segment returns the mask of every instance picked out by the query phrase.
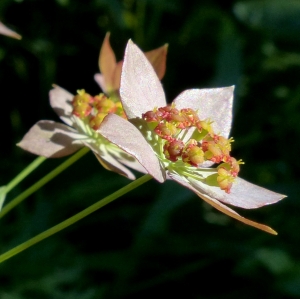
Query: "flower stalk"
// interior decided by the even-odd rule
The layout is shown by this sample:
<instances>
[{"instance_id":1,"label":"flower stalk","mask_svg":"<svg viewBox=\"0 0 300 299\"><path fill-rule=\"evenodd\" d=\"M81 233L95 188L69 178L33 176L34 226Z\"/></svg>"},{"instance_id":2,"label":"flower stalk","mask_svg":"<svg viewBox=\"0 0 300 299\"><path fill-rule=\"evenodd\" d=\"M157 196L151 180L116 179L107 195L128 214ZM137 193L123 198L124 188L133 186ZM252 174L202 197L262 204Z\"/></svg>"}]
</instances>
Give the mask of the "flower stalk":
<instances>
[{"instance_id":1,"label":"flower stalk","mask_svg":"<svg viewBox=\"0 0 300 299\"><path fill-rule=\"evenodd\" d=\"M5 193L7 194L9 192L18 184L24 179L33 171L45 161L46 159L47 158L41 156L37 158L23 170L12 180L5 186Z\"/></svg>"},{"instance_id":2,"label":"flower stalk","mask_svg":"<svg viewBox=\"0 0 300 299\"><path fill-rule=\"evenodd\" d=\"M0 255L0 263L8 259L25 250L39 242L66 228L108 204L118 198L136 188L153 178L148 174L147 174L137 179L126 186L122 188L92 205L80 212L58 224L47 230L28 240L27 241Z\"/></svg>"},{"instance_id":3,"label":"flower stalk","mask_svg":"<svg viewBox=\"0 0 300 299\"><path fill-rule=\"evenodd\" d=\"M89 151L89 148L84 147L79 151L72 156L45 176L30 187L12 200L6 205L3 208L0 213L0 219L16 206L28 197L54 178L59 174L70 166L78 160L83 156ZM41 161L42 159L38 160Z\"/></svg>"},{"instance_id":4,"label":"flower stalk","mask_svg":"<svg viewBox=\"0 0 300 299\"><path fill-rule=\"evenodd\" d=\"M25 178L43 162L47 159L44 157L38 157L29 165L23 170L13 179L6 185L0 187L0 212L1 210L3 205L7 194L18 184Z\"/></svg>"}]
</instances>

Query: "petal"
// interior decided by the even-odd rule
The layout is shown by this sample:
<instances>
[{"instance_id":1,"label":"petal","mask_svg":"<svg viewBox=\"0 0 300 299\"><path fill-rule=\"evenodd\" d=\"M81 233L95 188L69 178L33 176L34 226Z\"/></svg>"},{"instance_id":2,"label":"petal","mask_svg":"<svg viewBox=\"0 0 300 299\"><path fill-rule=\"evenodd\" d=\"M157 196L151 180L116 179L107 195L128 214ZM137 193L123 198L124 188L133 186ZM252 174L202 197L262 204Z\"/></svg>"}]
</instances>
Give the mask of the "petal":
<instances>
[{"instance_id":1,"label":"petal","mask_svg":"<svg viewBox=\"0 0 300 299\"><path fill-rule=\"evenodd\" d=\"M130 159L124 155L124 157L118 159L121 163L137 171L145 174L148 173L146 169L134 158L131 155L130 157L132 158ZM126 154L125 151L124 154ZM125 155L128 156L130 156L129 155Z\"/></svg>"},{"instance_id":2,"label":"petal","mask_svg":"<svg viewBox=\"0 0 300 299\"><path fill-rule=\"evenodd\" d=\"M121 73L122 71L123 61L121 61L116 64L116 68L115 68L112 79L112 86L114 91L116 91L120 89Z\"/></svg>"},{"instance_id":3,"label":"petal","mask_svg":"<svg viewBox=\"0 0 300 299\"><path fill-rule=\"evenodd\" d=\"M178 175L173 173L169 173L169 175L172 179L196 193L198 196L218 210L229 216L246 224L254 227L269 233L272 234L277 235L277 232L275 231L271 228L267 226L253 221L243 217L237 213L233 210L221 203L217 200L213 198L208 197L198 192L198 190L191 185L185 179Z\"/></svg>"},{"instance_id":4,"label":"petal","mask_svg":"<svg viewBox=\"0 0 300 299\"><path fill-rule=\"evenodd\" d=\"M72 144L78 135L75 130L63 124L51 121L43 120L35 124L26 134L21 141L17 145L23 149L37 155L44 156L48 158L54 158L66 156L71 154L75 152L84 146L81 144Z\"/></svg>"},{"instance_id":5,"label":"petal","mask_svg":"<svg viewBox=\"0 0 300 299\"><path fill-rule=\"evenodd\" d=\"M178 109L191 108L198 111L199 118L203 120L208 118L213 121L212 125L215 133L223 136L228 138L230 131L232 123L232 115L233 95L234 85L229 87L208 89L195 89L187 90L181 93L174 101Z\"/></svg>"},{"instance_id":6,"label":"petal","mask_svg":"<svg viewBox=\"0 0 300 299\"><path fill-rule=\"evenodd\" d=\"M104 145L100 145L100 147L92 143L87 143L83 142L83 144L91 149L94 153L96 157L103 167L108 170L116 172L130 179L134 180L135 178L134 174L128 169L123 165L125 165L143 173L148 173L137 161L133 156L129 155L117 146L112 147Z\"/></svg>"},{"instance_id":7,"label":"petal","mask_svg":"<svg viewBox=\"0 0 300 299\"><path fill-rule=\"evenodd\" d=\"M114 145L114 147L106 147L108 154L112 156L115 160L119 161L120 163L129 167L139 172L146 174L147 172L145 168L131 155L127 154L125 151Z\"/></svg>"},{"instance_id":8,"label":"petal","mask_svg":"<svg viewBox=\"0 0 300 299\"><path fill-rule=\"evenodd\" d=\"M95 153L95 157L96 156L98 160L105 169L119 173L121 175L125 176L130 179L134 181L135 177L132 172L125 167L121 164L114 158L107 153L108 154L104 154L104 152L100 157L100 155Z\"/></svg>"},{"instance_id":9,"label":"petal","mask_svg":"<svg viewBox=\"0 0 300 299\"><path fill-rule=\"evenodd\" d=\"M263 188L237 177L233 184L229 194L225 192L218 187L213 186L209 186L197 180L191 178L189 180L193 187L198 190L198 192L205 196L209 198L214 199L221 201L226 204L228 204L246 209L252 209L262 207L262 206L275 203L282 199L286 196Z\"/></svg>"},{"instance_id":10,"label":"petal","mask_svg":"<svg viewBox=\"0 0 300 299\"><path fill-rule=\"evenodd\" d=\"M49 92L50 101L50 105L62 120L67 124L71 126L73 125L73 121L69 118L71 117L73 108L71 103L73 99L74 95L73 95L64 89L56 85L53 85L54 88Z\"/></svg>"},{"instance_id":11,"label":"petal","mask_svg":"<svg viewBox=\"0 0 300 299\"><path fill-rule=\"evenodd\" d=\"M126 48L123 67L122 69L120 93L123 107L128 119L139 117L141 117L143 113L152 110L156 107L162 107L166 105L165 95L161 84L152 66L140 49L130 40L129 41Z\"/></svg>"},{"instance_id":12,"label":"petal","mask_svg":"<svg viewBox=\"0 0 300 299\"><path fill-rule=\"evenodd\" d=\"M107 92L108 91L112 88L112 81L113 75L116 65L116 58L113 49L112 49L109 41L110 33L108 32L105 37L100 51L99 60L99 68L104 78L105 87L103 90Z\"/></svg>"},{"instance_id":13,"label":"petal","mask_svg":"<svg viewBox=\"0 0 300 299\"><path fill-rule=\"evenodd\" d=\"M140 132L134 125L122 118L114 114L110 114L105 117L100 127L97 131L99 133L111 142L119 147L129 154L136 158L141 165L145 168L150 175L160 182L163 182L165 179L165 172L161 168L161 166L152 148L147 142Z\"/></svg>"},{"instance_id":14,"label":"petal","mask_svg":"<svg viewBox=\"0 0 300 299\"><path fill-rule=\"evenodd\" d=\"M13 38L21 40L20 39L22 38L21 35L20 35L14 31L10 29L1 22L0 23L0 34L8 36Z\"/></svg>"},{"instance_id":15,"label":"petal","mask_svg":"<svg viewBox=\"0 0 300 299\"><path fill-rule=\"evenodd\" d=\"M94 79L98 85L99 85L103 92L107 92L106 86L105 82L104 77L102 74L98 73L97 72L94 76Z\"/></svg>"},{"instance_id":16,"label":"petal","mask_svg":"<svg viewBox=\"0 0 300 299\"><path fill-rule=\"evenodd\" d=\"M153 67L157 75L160 80L164 77L166 69L166 59L168 48L168 44L165 44L165 45L156 49L144 53L147 58Z\"/></svg>"}]
</instances>

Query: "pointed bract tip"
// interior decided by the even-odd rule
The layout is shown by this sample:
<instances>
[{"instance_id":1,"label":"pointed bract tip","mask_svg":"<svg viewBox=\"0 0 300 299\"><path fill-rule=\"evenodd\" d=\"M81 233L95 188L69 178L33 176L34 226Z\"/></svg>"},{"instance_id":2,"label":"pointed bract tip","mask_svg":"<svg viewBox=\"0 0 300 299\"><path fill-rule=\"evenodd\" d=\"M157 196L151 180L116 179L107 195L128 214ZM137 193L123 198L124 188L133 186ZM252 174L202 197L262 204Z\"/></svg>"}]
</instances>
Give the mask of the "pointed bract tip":
<instances>
[{"instance_id":1,"label":"pointed bract tip","mask_svg":"<svg viewBox=\"0 0 300 299\"><path fill-rule=\"evenodd\" d=\"M20 40L22 39L22 36L18 34L18 33L9 28L0 21L0 34L13 38Z\"/></svg>"},{"instance_id":2,"label":"pointed bract tip","mask_svg":"<svg viewBox=\"0 0 300 299\"><path fill-rule=\"evenodd\" d=\"M53 93L54 92L60 89L60 87L58 85L54 84L52 84L52 87L49 91L49 95L50 97Z\"/></svg>"},{"instance_id":3,"label":"pointed bract tip","mask_svg":"<svg viewBox=\"0 0 300 299\"><path fill-rule=\"evenodd\" d=\"M105 35L102 45L101 49L99 50L101 51L102 48L105 43L111 44L110 43L109 39L110 41L110 34L112 34L108 31Z\"/></svg>"},{"instance_id":4,"label":"pointed bract tip","mask_svg":"<svg viewBox=\"0 0 300 299\"><path fill-rule=\"evenodd\" d=\"M11 37L16 38L14 39L21 40L22 38L22 36L16 33L15 34L10 36Z\"/></svg>"},{"instance_id":5,"label":"pointed bract tip","mask_svg":"<svg viewBox=\"0 0 300 299\"><path fill-rule=\"evenodd\" d=\"M129 44L131 46L137 47L138 49L138 47L135 42L131 39L129 39L127 44ZM139 50L142 52L140 49Z\"/></svg>"},{"instance_id":6,"label":"pointed bract tip","mask_svg":"<svg viewBox=\"0 0 300 299\"><path fill-rule=\"evenodd\" d=\"M270 228L270 232L269 230L270 234L277 235L279 234L274 230Z\"/></svg>"}]
</instances>

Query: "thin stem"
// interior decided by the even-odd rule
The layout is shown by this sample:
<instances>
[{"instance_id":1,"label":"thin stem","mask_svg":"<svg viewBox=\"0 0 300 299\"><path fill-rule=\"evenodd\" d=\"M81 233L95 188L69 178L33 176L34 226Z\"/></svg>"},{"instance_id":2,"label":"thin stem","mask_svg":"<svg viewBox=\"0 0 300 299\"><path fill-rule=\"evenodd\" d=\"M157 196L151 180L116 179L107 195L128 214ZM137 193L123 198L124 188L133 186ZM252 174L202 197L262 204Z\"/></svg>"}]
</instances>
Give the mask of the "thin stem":
<instances>
[{"instance_id":1,"label":"thin stem","mask_svg":"<svg viewBox=\"0 0 300 299\"><path fill-rule=\"evenodd\" d=\"M5 192L6 194L10 191L20 182L25 178L34 170L43 162L47 159L46 158L41 156L37 158L29 165L22 171L12 180L6 185Z\"/></svg>"},{"instance_id":2,"label":"thin stem","mask_svg":"<svg viewBox=\"0 0 300 299\"><path fill-rule=\"evenodd\" d=\"M29 196L35 192L55 177L75 162L89 151L89 148L85 147L79 151L72 156L68 159L37 182L19 195L12 200L6 205L3 208L0 213L0 219L16 206Z\"/></svg>"},{"instance_id":3,"label":"thin stem","mask_svg":"<svg viewBox=\"0 0 300 299\"><path fill-rule=\"evenodd\" d=\"M138 179L108 196L99 201L73 216L45 231L17 246L1 255L0 256L0 263L8 259L30 247L48 237L56 233L73 224L106 205L111 202L123 195L143 184L150 180L152 178L148 173Z\"/></svg>"}]
</instances>

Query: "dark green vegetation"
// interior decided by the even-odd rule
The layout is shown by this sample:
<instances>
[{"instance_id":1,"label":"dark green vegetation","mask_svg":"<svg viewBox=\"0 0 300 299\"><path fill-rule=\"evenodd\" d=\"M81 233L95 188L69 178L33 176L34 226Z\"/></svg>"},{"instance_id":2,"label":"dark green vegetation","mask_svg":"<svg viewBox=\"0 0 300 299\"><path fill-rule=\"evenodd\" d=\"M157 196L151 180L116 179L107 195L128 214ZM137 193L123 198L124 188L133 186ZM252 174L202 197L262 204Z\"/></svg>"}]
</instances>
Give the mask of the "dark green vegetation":
<instances>
[{"instance_id":1,"label":"dark green vegetation","mask_svg":"<svg viewBox=\"0 0 300 299\"><path fill-rule=\"evenodd\" d=\"M49 106L48 92L54 82L73 93L83 88L93 95L100 91L92 77L98 70L97 62L100 47L106 31L111 31L111 42L121 60L126 42L130 37L145 51L169 42L169 50L166 75L163 82L169 102L184 89L236 85L234 124L232 134L235 140L233 156L246 162L241 171L242 178L289 196L280 203L253 211L238 210L241 214L271 226L280 234L276 237L246 226L219 213L205 204L191 192L172 182L161 184L150 182L62 232L48 239L0 265L0 297L4 299L73 299L173 297L192 298L295 298L300 296L300 196L300 161L299 156L300 120L300 2L275 0L254 2L224 1L137 0L88 0L0 0L0 17L3 22L22 35L23 39L19 41L0 36L1 135L0 164L0 186L5 184L31 162L35 157L14 146L32 125L41 118L59 120ZM72 215L128 183L127 179L106 171L102 168L92 154L88 154L56 179L32 196L1 220L0 248L3 252ZM7 202L64 160L47 161L8 195Z\"/></svg>"}]
</instances>

